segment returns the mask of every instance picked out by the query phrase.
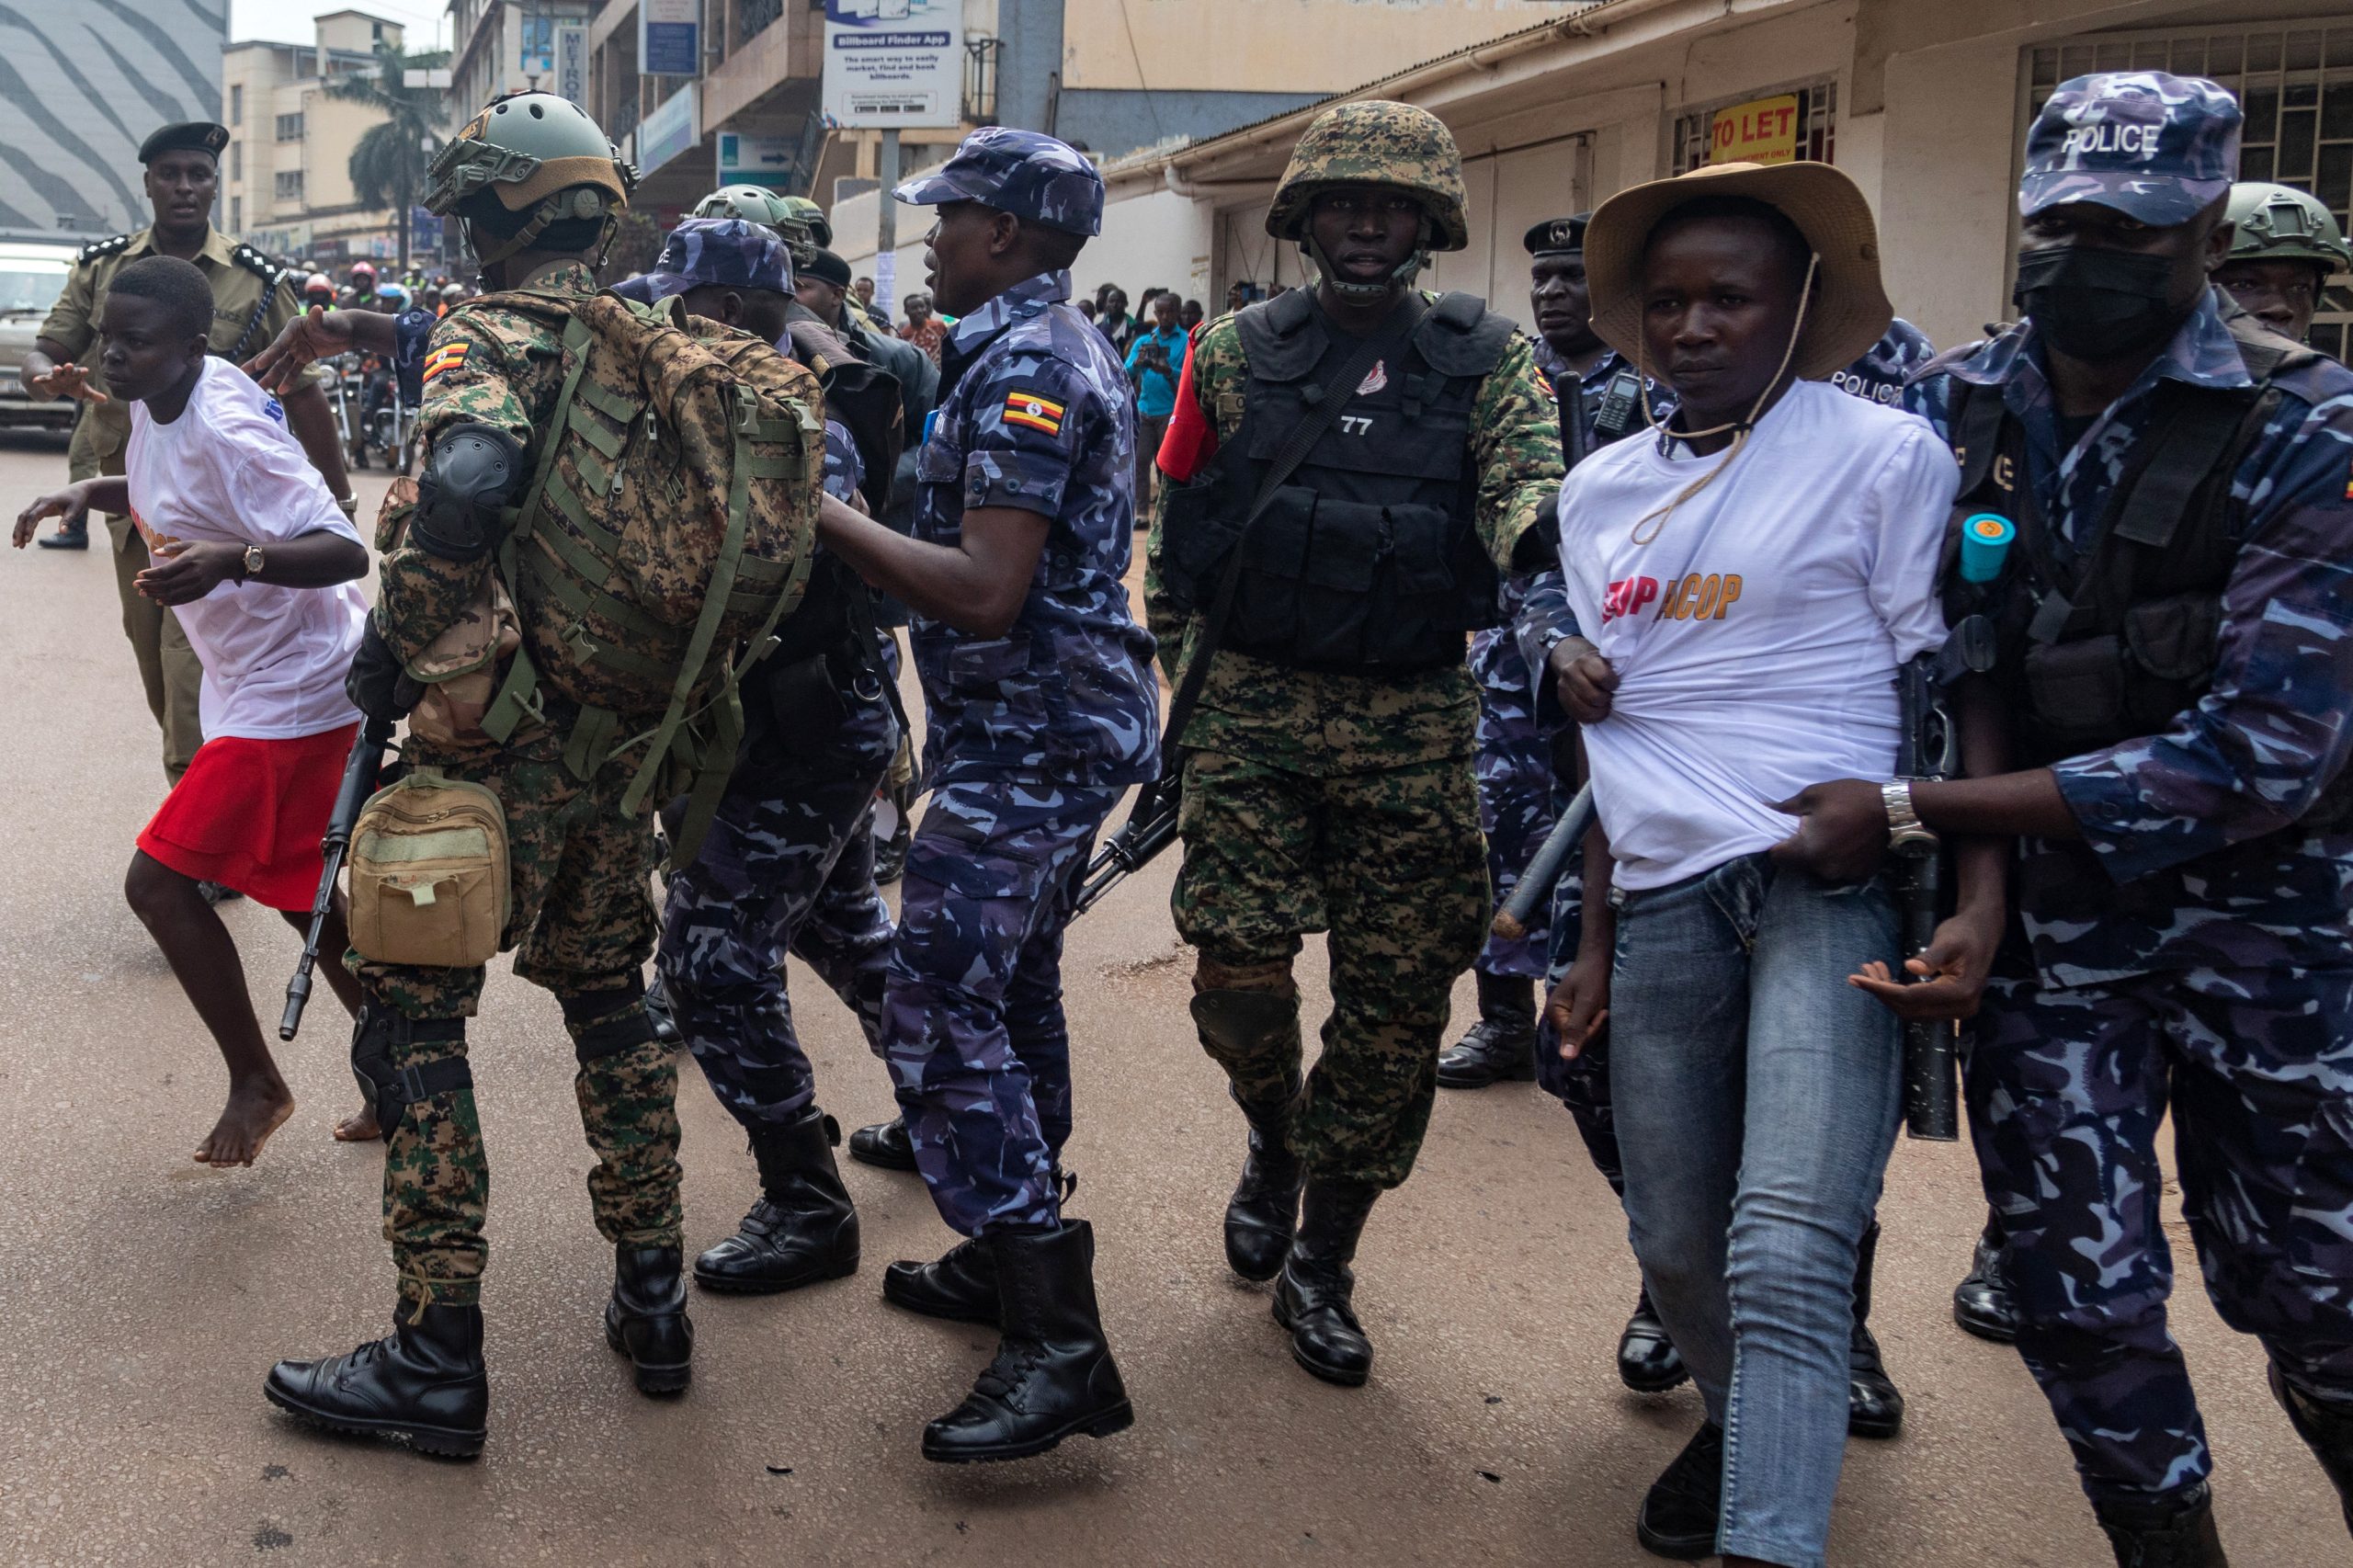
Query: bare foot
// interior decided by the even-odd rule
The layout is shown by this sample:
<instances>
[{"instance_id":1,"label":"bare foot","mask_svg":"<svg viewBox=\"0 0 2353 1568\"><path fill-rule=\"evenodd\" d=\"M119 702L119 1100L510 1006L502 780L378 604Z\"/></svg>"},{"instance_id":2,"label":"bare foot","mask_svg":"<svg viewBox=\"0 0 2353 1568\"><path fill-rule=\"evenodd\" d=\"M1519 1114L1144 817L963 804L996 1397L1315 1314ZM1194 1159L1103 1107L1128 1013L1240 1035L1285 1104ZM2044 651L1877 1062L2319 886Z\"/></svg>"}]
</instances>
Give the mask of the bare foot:
<instances>
[{"instance_id":1,"label":"bare foot","mask_svg":"<svg viewBox=\"0 0 2353 1568\"><path fill-rule=\"evenodd\" d=\"M363 1105L358 1110L338 1122L332 1134L337 1141L364 1142L381 1140L383 1135L371 1106Z\"/></svg>"},{"instance_id":2,"label":"bare foot","mask_svg":"<svg viewBox=\"0 0 2353 1568\"><path fill-rule=\"evenodd\" d=\"M194 1153L194 1160L217 1166L251 1165L271 1135L290 1117L296 1103L282 1081L272 1078L267 1081L252 1079L233 1081L229 1097L219 1121Z\"/></svg>"}]
</instances>

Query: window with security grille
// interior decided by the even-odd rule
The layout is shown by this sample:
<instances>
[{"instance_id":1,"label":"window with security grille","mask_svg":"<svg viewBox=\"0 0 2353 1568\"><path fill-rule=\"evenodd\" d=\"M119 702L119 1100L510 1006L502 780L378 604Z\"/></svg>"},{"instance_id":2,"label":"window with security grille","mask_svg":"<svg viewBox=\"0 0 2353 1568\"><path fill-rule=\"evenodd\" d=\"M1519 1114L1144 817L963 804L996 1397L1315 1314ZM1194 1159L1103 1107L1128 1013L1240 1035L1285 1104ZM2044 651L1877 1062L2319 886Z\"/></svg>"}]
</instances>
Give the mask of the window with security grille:
<instances>
[{"instance_id":1,"label":"window with security grille","mask_svg":"<svg viewBox=\"0 0 2353 1568\"><path fill-rule=\"evenodd\" d=\"M287 114L279 114L275 117L275 139L279 142L299 141L304 138L304 115L300 112Z\"/></svg>"},{"instance_id":2,"label":"window with security grille","mask_svg":"<svg viewBox=\"0 0 2353 1568\"><path fill-rule=\"evenodd\" d=\"M2353 202L2353 25L2313 26L2107 35L2036 48L2029 60L2029 117L2040 109L2060 83L2090 73L2151 69L2211 79L2239 97L2245 114L2240 179L2287 185L2317 197L2345 226ZM2353 344L2353 278L2338 273L2325 285L2310 336L2314 347L2342 359Z\"/></svg>"},{"instance_id":3,"label":"window with security grille","mask_svg":"<svg viewBox=\"0 0 2353 1568\"><path fill-rule=\"evenodd\" d=\"M1745 94L1744 98L1680 110L1676 119L1672 147L1673 173L1678 176L1711 163L1711 150L1720 140L1717 116L1745 108L1762 98L1788 94L1795 96L1795 157L1802 160L1834 162L1836 84L1828 80L1768 94Z\"/></svg>"},{"instance_id":4,"label":"window with security grille","mask_svg":"<svg viewBox=\"0 0 2353 1568\"><path fill-rule=\"evenodd\" d=\"M303 173L300 170L276 172L274 178L274 193L277 200L299 203L303 199Z\"/></svg>"}]
</instances>

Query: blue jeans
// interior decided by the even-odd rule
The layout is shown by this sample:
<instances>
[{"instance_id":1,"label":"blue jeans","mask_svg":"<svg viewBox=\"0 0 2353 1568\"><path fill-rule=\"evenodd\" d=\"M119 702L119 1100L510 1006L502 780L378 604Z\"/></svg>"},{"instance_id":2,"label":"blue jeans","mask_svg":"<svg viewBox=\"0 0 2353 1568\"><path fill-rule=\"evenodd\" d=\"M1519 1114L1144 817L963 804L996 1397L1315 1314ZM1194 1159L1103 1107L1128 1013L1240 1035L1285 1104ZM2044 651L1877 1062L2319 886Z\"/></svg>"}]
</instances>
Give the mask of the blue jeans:
<instances>
[{"instance_id":1,"label":"blue jeans","mask_svg":"<svg viewBox=\"0 0 2353 1568\"><path fill-rule=\"evenodd\" d=\"M1858 1244L1874 1211L1901 1106L1900 1028L1893 1014L1846 980L1862 960L1898 957L1895 905L1883 881L1835 887L1776 868L1762 853L1739 858L1679 884L1612 895L1619 911L1610 1000L1609 1090L1623 1163L1631 1238L1654 1303L1725 1437L1720 1551L1797 1568L1820 1568L1847 1431L1849 1344Z\"/></svg>"}]
</instances>

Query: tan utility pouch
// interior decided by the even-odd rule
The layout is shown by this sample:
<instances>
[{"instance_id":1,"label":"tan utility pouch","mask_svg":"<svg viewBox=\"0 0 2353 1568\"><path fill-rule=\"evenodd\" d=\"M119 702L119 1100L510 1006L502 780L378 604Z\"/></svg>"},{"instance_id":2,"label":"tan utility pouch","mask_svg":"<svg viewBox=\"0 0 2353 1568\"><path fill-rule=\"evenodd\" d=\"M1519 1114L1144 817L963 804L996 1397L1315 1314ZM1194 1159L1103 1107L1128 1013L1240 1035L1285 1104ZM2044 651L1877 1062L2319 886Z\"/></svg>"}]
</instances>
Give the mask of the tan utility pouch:
<instances>
[{"instance_id":1,"label":"tan utility pouch","mask_svg":"<svg viewBox=\"0 0 2353 1568\"><path fill-rule=\"evenodd\" d=\"M499 950L509 913L509 856L504 812L494 793L480 784L447 778L436 768L421 767L369 798L354 828L349 853L349 930L352 945L365 959L382 963L467 969L484 964Z\"/></svg>"}]
</instances>

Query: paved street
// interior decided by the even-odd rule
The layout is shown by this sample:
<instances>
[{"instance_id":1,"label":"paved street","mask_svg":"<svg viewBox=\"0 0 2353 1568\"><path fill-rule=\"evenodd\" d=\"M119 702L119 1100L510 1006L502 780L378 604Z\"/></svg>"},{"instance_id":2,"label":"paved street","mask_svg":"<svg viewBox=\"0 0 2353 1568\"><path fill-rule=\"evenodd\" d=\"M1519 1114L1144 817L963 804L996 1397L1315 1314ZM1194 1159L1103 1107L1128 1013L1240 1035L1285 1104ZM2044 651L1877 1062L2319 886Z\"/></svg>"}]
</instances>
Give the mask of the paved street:
<instances>
[{"instance_id":1,"label":"paved street","mask_svg":"<svg viewBox=\"0 0 2353 1568\"><path fill-rule=\"evenodd\" d=\"M382 1332L393 1289L378 1221L379 1149L333 1143L328 1126L352 1105L345 1018L324 985L283 1064L302 1103L255 1169L213 1173L188 1156L219 1108L222 1074L212 1047L119 892L124 863L160 789L156 734L139 696L103 549L0 560L0 1093L9 1108L0 1148L0 1558L11 1563L1650 1563L1631 1537L1637 1499L1698 1419L1692 1392L1641 1400L1618 1387L1610 1353L1636 1286L1620 1214L1558 1107L1527 1085L1442 1097L1417 1176L1375 1212L1359 1261L1359 1307L1380 1357L1368 1389L1329 1389L1295 1369L1265 1298L1223 1269L1216 1222L1241 1150L1241 1122L1189 1031L1188 971L1165 910L1171 858L1071 933L1066 972L1080 1095L1074 1210L1097 1227L1104 1312L1140 1415L1131 1432L1019 1465L943 1470L916 1457L920 1424L956 1402L989 1350L985 1333L908 1317L879 1300L881 1265L950 1243L916 1180L844 1164L864 1222L865 1264L857 1277L777 1299L697 1298L697 1381L683 1401L641 1399L597 1329L611 1259L589 1222L569 1050L552 999L495 969L472 1050L494 1173L488 1312L492 1444L478 1464L450 1464L291 1426L258 1392L274 1357L337 1351ZM2108 1562L2044 1404L2012 1352L1961 1335L1947 1310L1980 1210L1965 1150L1905 1143L1890 1176L1876 1324L1912 1410L1901 1441L1851 1448L1831 1558L1844 1568L1990 1563L2078 1568ZM2235 1561L2298 1566L2349 1560L2335 1497L2262 1389L2260 1352L2224 1330L2194 1288L2177 1312L2222 1469L2218 1512ZM689 1064L682 1074L689 1247L726 1234L754 1192L742 1139ZM826 1106L847 1128L888 1114L888 1086L843 1009L796 965L792 983ZM264 1019L274 1019L297 943L275 915L244 903L227 910ZM0 437L0 515L64 477L59 443ZM1303 967L1312 1017L1325 1006L1314 951Z\"/></svg>"}]
</instances>

